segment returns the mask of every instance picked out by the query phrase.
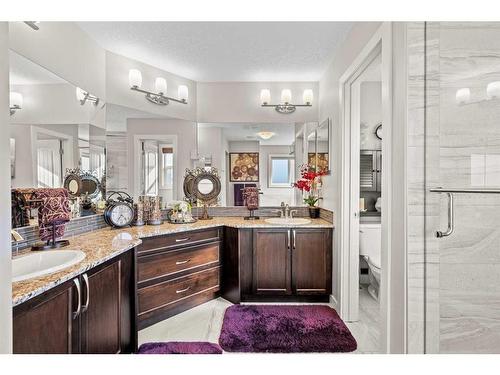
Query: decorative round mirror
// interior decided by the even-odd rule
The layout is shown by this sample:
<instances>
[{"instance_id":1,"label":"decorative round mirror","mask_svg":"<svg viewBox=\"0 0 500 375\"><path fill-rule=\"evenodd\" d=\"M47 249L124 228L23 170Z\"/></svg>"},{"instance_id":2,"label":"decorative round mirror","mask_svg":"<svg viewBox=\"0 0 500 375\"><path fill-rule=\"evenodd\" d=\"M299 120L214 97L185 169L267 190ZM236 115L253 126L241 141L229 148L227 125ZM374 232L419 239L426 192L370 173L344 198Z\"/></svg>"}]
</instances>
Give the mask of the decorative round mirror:
<instances>
[{"instance_id":1,"label":"decorative round mirror","mask_svg":"<svg viewBox=\"0 0 500 375\"><path fill-rule=\"evenodd\" d=\"M67 174L64 180L64 182L63 187L67 190L68 190L70 197L74 198L75 197L79 197L81 193L82 185L82 180L80 176L79 171L73 170L69 170L69 168L66 172Z\"/></svg>"},{"instance_id":2,"label":"decorative round mirror","mask_svg":"<svg viewBox=\"0 0 500 375\"><path fill-rule=\"evenodd\" d=\"M184 181L184 191L187 199L193 203L201 203L203 206L203 213L200 219L210 219L207 207L217 203L218 197L221 191L221 183L219 178L217 169L212 167L207 169L203 168L198 168L191 170L186 170L185 180Z\"/></svg>"},{"instance_id":3,"label":"decorative round mirror","mask_svg":"<svg viewBox=\"0 0 500 375\"><path fill-rule=\"evenodd\" d=\"M80 195L86 195L91 199L92 199L96 198L99 194L101 190L100 189L100 184L96 176L88 172L86 172L82 174L81 179L81 188Z\"/></svg>"}]
</instances>

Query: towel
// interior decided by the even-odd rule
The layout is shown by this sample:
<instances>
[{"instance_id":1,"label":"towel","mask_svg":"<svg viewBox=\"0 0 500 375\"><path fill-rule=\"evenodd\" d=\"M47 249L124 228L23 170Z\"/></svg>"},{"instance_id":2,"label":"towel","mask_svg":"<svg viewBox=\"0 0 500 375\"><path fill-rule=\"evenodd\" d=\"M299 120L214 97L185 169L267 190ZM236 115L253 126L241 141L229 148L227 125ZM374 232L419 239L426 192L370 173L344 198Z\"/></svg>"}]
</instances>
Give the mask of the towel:
<instances>
[{"instance_id":1,"label":"towel","mask_svg":"<svg viewBox=\"0 0 500 375\"><path fill-rule=\"evenodd\" d=\"M43 188L41 189L36 189L34 193L34 198L41 200L38 209L39 236L42 241L47 241L53 238L53 228L55 228L55 238L63 237L65 229L64 223L70 220L71 215L69 201L69 194L67 190L63 188Z\"/></svg>"},{"instance_id":2,"label":"towel","mask_svg":"<svg viewBox=\"0 0 500 375\"><path fill-rule=\"evenodd\" d=\"M259 189L256 187L245 187L243 190L243 196L245 200L245 204L248 209L250 210L254 210L258 209L259 205Z\"/></svg>"}]
</instances>

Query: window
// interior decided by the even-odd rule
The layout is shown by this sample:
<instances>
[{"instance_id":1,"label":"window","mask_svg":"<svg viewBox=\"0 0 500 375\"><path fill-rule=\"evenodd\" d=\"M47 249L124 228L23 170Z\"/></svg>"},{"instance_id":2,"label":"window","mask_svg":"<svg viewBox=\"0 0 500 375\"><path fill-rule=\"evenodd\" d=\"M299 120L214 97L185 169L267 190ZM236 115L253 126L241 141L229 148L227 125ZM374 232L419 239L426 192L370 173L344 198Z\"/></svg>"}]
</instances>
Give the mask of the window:
<instances>
[{"instance_id":1,"label":"window","mask_svg":"<svg viewBox=\"0 0 500 375\"><path fill-rule=\"evenodd\" d=\"M268 185L270 187L284 187L291 188L291 185L294 179L294 158L287 155L269 155L269 162Z\"/></svg>"},{"instance_id":2,"label":"window","mask_svg":"<svg viewBox=\"0 0 500 375\"><path fill-rule=\"evenodd\" d=\"M174 148L172 144L161 144L155 140L144 140L142 143L143 156L142 177L142 195L159 195L164 197L168 201L173 199L174 179Z\"/></svg>"}]
</instances>

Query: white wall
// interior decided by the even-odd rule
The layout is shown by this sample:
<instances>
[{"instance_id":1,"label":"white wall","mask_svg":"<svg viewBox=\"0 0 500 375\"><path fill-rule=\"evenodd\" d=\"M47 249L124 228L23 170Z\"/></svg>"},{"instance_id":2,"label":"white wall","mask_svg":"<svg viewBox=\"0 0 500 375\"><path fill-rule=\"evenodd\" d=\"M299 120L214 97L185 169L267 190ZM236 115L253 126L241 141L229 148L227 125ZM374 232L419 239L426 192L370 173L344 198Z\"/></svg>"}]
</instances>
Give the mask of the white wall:
<instances>
[{"instance_id":1,"label":"white wall","mask_svg":"<svg viewBox=\"0 0 500 375\"><path fill-rule=\"evenodd\" d=\"M73 84L80 87L105 100L105 50L101 47L73 22L40 22L38 31L33 30L22 22L9 22L9 47L16 52L38 64Z\"/></svg>"},{"instance_id":2,"label":"white wall","mask_svg":"<svg viewBox=\"0 0 500 375\"><path fill-rule=\"evenodd\" d=\"M11 123L22 124L66 124L93 123L96 118L98 112L105 111L99 106L95 106L90 103L86 103L83 107L76 98L75 86L63 83L59 84L11 85L11 90L23 94L23 108L10 117ZM103 126L99 120L96 125Z\"/></svg>"},{"instance_id":3,"label":"white wall","mask_svg":"<svg viewBox=\"0 0 500 375\"><path fill-rule=\"evenodd\" d=\"M364 22L355 24L343 44L337 51L332 61L319 82L319 123L328 118L332 118L332 146L330 152L332 171L331 175L323 177L323 194L324 200L320 203L324 207L336 211L340 206L340 179L339 177L341 154L340 110L339 89L339 79L382 23L376 22ZM338 257L339 239L336 231L334 231L333 259L334 269L332 292L334 298L339 299L339 261Z\"/></svg>"},{"instance_id":4,"label":"white wall","mask_svg":"<svg viewBox=\"0 0 500 375\"><path fill-rule=\"evenodd\" d=\"M183 198L183 181L186 168L192 168L191 153L195 149L196 141L196 123L184 120L172 119L127 119L128 171L128 181L129 193L134 194L136 189L135 176L134 142L134 135L177 135L177 140L176 167L175 171L177 183L177 198Z\"/></svg>"},{"instance_id":5,"label":"white wall","mask_svg":"<svg viewBox=\"0 0 500 375\"><path fill-rule=\"evenodd\" d=\"M318 94L318 82L276 82L272 83L258 82L218 82L214 83L198 82L197 86L198 102L197 114L198 122L260 122L265 123L318 121L318 111L319 107ZM314 94L314 101L312 107L298 107L293 114L280 114L272 108L260 107L260 91L265 88L270 89L272 104L279 103L282 89L287 88L292 91L292 101L296 104L302 104L302 94L304 89L312 89Z\"/></svg>"},{"instance_id":6,"label":"white wall","mask_svg":"<svg viewBox=\"0 0 500 375\"><path fill-rule=\"evenodd\" d=\"M129 58L106 51L106 98L107 102L163 116L182 119L185 120L196 121L197 94L195 82ZM146 100L145 94L130 90L129 81L129 69L137 69L141 71L142 75L142 84L141 88L154 92L155 78L162 77L167 80L167 94L172 97L177 98L177 94L178 86L182 84L187 86L189 91L188 103L184 104L173 102L166 106L156 105Z\"/></svg>"},{"instance_id":7,"label":"white wall","mask_svg":"<svg viewBox=\"0 0 500 375\"><path fill-rule=\"evenodd\" d=\"M0 212L3 212L0 216L0 353L12 353L12 306L11 273L11 257L10 230L11 226L10 187L9 137L4 136L0 138ZM3 135L9 123L9 114L8 110L9 96L8 80L9 70L8 41L8 24L5 22L0 22L0 82L3 82L0 86L0 126L3 130Z\"/></svg>"},{"instance_id":8,"label":"white wall","mask_svg":"<svg viewBox=\"0 0 500 375\"><path fill-rule=\"evenodd\" d=\"M361 150L381 150L381 140L376 137L375 132L377 126L381 123L382 119L381 82L362 82L360 89L361 93L360 114L361 129L360 146Z\"/></svg>"}]
</instances>

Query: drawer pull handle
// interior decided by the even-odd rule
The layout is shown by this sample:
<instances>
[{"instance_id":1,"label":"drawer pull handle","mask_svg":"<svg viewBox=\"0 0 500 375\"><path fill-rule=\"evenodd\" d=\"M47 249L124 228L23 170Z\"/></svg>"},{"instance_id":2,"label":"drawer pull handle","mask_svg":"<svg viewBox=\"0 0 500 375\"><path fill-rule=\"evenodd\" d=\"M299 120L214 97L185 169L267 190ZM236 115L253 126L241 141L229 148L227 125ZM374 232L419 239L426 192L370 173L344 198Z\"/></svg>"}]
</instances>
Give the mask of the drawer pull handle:
<instances>
[{"instance_id":1,"label":"drawer pull handle","mask_svg":"<svg viewBox=\"0 0 500 375\"><path fill-rule=\"evenodd\" d=\"M184 242L189 240L190 239L188 236L187 238L177 239L175 239L175 242Z\"/></svg>"},{"instance_id":2,"label":"drawer pull handle","mask_svg":"<svg viewBox=\"0 0 500 375\"><path fill-rule=\"evenodd\" d=\"M190 288L191 287L187 287L187 288L179 290L176 290L177 295L178 294L183 293L189 290Z\"/></svg>"},{"instance_id":3,"label":"drawer pull handle","mask_svg":"<svg viewBox=\"0 0 500 375\"><path fill-rule=\"evenodd\" d=\"M176 261L176 265L182 265L187 263L190 262L190 259L182 261Z\"/></svg>"}]
</instances>

